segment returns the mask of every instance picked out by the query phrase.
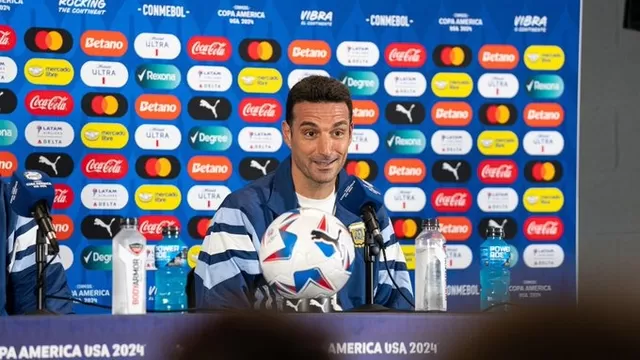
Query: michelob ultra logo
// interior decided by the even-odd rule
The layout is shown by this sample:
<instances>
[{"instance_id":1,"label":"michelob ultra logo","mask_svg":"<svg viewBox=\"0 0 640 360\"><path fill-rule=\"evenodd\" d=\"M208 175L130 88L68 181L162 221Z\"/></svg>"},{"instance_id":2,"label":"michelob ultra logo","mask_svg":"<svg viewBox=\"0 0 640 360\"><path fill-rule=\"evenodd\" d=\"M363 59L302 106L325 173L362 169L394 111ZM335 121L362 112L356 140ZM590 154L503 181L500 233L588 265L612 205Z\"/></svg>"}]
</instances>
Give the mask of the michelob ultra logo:
<instances>
[{"instance_id":1,"label":"michelob ultra logo","mask_svg":"<svg viewBox=\"0 0 640 360\"><path fill-rule=\"evenodd\" d=\"M565 62L565 53L561 47L553 45L531 45L524 51L524 62L527 68L531 70L540 70L555 71L561 69Z\"/></svg>"},{"instance_id":2,"label":"michelob ultra logo","mask_svg":"<svg viewBox=\"0 0 640 360\"><path fill-rule=\"evenodd\" d=\"M81 137L83 144L89 148L100 149L121 149L128 143L129 137L128 131L124 125L117 123L102 123L92 122L84 125L81 131Z\"/></svg>"},{"instance_id":3,"label":"michelob ultra logo","mask_svg":"<svg viewBox=\"0 0 640 360\"><path fill-rule=\"evenodd\" d=\"M173 185L142 185L135 191L135 202L138 207L143 210L174 210L181 204L181 194L179 189Z\"/></svg>"},{"instance_id":4,"label":"michelob ultra logo","mask_svg":"<svg viewBox=\"0 0 640 360\"><path fill-rule=\"evenodd\" d=\"M74 70L70 62L62 59L38 58L34 58L27 61L24 68L24 74L26 78L30 83L38 85L55 85L64 86L69 84L74 79Z\"/></svg>"},{"instance_id":5,"label":"michelob ultra logo","mask_svg":"<svg viewBox=\"0 0 640 360\"><path fill-rule=\"evenodd\" d=\"M530 78L525 84L527 93L534 99L555 99L560 97L564 91L564 83L561 77L557 75L548 75L537 75Z\"/></svg>"},{"instance_id":6,"label":"michelob ultra logo","mask_svg":"<svg viewBox=\"0 0 640 360\"><path fill-rule=\"evenodd\" d=\"M241 70L238 75L238 85L245 93L263 93L270 94L277 93L281 88L283 84L283 79L281 74L276 68L255 68L249 67Z\"/></svg>"},{"instance_id":7,"label":"michelob ultra logo","mask_svg":"<svg viewBox=\"0 0 640 360\"><path fill-rule=\"evenodd\" d=\"M434 94L439 97L454 98L464 98L470 95L474 87L472 78L467 73L446 73L438 73L431 79L431 88Z\"/></svg>"},{"instance_id":8,"label":"michelob ultra logo","mask_svg":"<svg viewBox=\"0 0 640 360\"><path fill-rule=\"evenodd\" d=\"M526 210L533 213L552 213L560 211L564 204L564 196L561 190L557 188L528 188L523 195L523 203Z\"/></svg>"},{"instance_id":9,"label":"michelob ultra logo","mask_svg":"<svg viewBox=\"0 0 640 360\"><path fill-rule=\"evenodd\" d=\"M178 87L181 81L181 74L176 66L168 64L145 64L139 66L136 70L136 81L142 88L160 90L172 90Z\"/></svg>"},{"instance_id":10,"label":"michelob ultra logo","mask_svg":"<svg viewBox=\"0 0 640 360\"><path fill-rule=\"evenodd\" d=\"M513 155L517 150L519 146L519 141L517 135L510 131L484 131L478 135L477 142L478 150L485 155L499 155L504 156Z\"/></svg>"},{"instance_id":11,"label":"michelob ultra logo","mask_svg":"<svg viewBox=\"0 0 640 360\"><path fill-rule=\"evenodd\" d=\"M426 146L426 139L423 133L418 130L398 130L388 133L386 140L386 144L392 153L399 154L419 154L423 152Z\"/></svg>"},{"instance_id":12,"label":"michelob ultra logo","mask_svg":"<svg viewBox=\"0 0 640 360\"><path fill-rule=\"evenodd\" d=\"M377 91L379 87L379 80L377 76L374 72L366 71L349 71L341 75L340 81L348 87L352 95L357 96L361 96L374 95Z\"/></svg>"}]
</instances>

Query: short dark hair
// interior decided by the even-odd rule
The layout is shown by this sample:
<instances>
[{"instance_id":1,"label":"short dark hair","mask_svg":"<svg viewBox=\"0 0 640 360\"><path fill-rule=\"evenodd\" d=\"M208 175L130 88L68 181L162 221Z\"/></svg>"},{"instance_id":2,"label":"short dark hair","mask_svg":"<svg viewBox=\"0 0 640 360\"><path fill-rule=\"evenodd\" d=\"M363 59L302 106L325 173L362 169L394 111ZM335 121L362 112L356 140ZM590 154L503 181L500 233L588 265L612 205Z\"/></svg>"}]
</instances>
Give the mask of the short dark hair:
<instances>
[{"instance_id":1,"label":"short dark hair","mask_svg":"<svg viewBox=\"0 0 640 360\"><path fill-rule=\"evenodd\" d=\"M286 111L285 118L288 125L291 126L293 121L293 108L295 104L303 102L320 103L336 103L343 102L347 105L349 112L349 121L351 124L352 116L352 111L353 107L350 92L346 85L334 78L317 75L313 75L302 79L291 88L288 94L286 104Z\"/></svg>"}]
</instances>

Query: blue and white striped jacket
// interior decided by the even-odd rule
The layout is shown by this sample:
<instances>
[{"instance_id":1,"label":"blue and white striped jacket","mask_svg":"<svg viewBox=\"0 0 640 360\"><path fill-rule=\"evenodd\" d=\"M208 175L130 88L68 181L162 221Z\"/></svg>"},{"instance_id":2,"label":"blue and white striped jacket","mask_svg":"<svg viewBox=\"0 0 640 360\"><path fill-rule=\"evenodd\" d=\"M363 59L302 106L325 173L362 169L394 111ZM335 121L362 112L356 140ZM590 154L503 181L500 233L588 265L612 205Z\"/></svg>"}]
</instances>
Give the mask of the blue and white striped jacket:
<instances>
[{"instance_id":1,"label":"blue and white striped jacket","mask_svg":"<svg viewBox=\"0 0 640 360\"><path fill-rule=\"evenodd\" d=\"M262 275L256 250L260 245L260 240L269 224L282 213L299 207L291 175L291 158L286 158L275 171L228 195L217 211L208 230L199 254L195 272L196 306L200 308L273 308L280 301L274 291L268 288ZM411 310L411 305L399 294L400 290L413 301L412 287L407 269L404 255L394 233L389 217L383 207L378 214L381 224L389 269L400 289L394 287L385 268L382 255L375 265L374 274L377 285L375 292L375 303L389 308L401 310ZM354 262L352 275L346 285L338 293L339 306L345 311L365 304L365 268L363 248L356 248L356 258ZM350 212L337 203L335 215L346 226L356 222L362 221L358 215ZM346 180L347 174L343 169L338 178L339 187Z\"/></svg>"}]
</instances>

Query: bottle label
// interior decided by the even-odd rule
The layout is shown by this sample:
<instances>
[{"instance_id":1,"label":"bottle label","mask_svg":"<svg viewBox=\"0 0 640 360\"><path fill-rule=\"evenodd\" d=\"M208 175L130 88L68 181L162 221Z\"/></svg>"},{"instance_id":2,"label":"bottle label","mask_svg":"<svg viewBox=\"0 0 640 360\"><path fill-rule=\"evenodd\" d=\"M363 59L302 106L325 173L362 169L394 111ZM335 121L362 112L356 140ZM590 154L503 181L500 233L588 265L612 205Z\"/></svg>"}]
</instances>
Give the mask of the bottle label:
<instances>
[{"instance_id":1,"label":"bottle label","mask_svg":"<svg viewBox=\"0 0 640 360\"><path fill-rule=\"evenodd\" d=\"M187 254L188 250L186 246L182 245L156 245L154 249L155 263L157 268L166 267L179 267L187 265Z\"/></svg>"},{"instance_id":2,"label":"bottle label","mask_svg":"<svg viewBox=\"0 0 640 360\"><path fill-rule=\"evenodd\" d=\"M481 262L484 266L495 267L510 267L509 261L511 256L511 250L510 246L493 245L495 246L487 246L481 248Z\"/></svg>"}]
</instances>

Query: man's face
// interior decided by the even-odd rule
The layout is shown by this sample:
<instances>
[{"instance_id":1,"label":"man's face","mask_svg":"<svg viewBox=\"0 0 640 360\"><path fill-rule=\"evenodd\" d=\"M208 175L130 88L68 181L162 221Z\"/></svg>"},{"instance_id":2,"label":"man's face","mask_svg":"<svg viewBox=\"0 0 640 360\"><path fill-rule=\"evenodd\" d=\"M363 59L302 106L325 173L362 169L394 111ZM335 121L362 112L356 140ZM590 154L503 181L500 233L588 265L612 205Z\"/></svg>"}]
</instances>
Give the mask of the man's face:
<instances>
[{"instance_id":1,"label":"man's face","mask_svg":"<svg viewBox=\"0 0 640 360\"><path fill-rule=\"evenodd\" d=\"M337 176L345 163L352 135L353 125L349 122L350 116L346 103L313 103L305 102L296 104L293 108L293 120L291 128L287 123L283 122L284 139L291 149L293 164L306 178L317 184L335 182Z\"/></svg>"}]
</instances>

